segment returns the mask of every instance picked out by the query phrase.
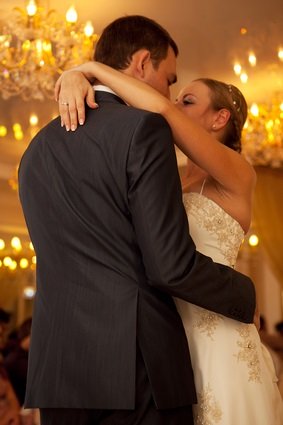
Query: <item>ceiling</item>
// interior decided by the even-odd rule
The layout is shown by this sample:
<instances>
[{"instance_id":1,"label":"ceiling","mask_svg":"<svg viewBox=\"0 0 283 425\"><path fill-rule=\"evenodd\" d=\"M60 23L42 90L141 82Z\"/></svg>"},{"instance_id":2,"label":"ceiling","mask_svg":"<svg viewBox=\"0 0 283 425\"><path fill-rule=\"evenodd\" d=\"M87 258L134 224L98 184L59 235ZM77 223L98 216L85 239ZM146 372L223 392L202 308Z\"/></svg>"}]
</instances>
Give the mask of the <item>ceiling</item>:
<instances>
[{"instance_id":1,"label":"ceiling","mask_svg":"<svg viewBox=\"0 0 283 425\"><path fill-rule=\"evenodd\" d=\"M178 61L178 82L171 95L176 96L179 89L193 78L204 76L220 79L237 85L247 97L248 102L257 101L268 101L275 92L283 92L283 63L277 59L277 48L283 45L283 0L258 1L254 0L239 0L232 2L225 0L111 0L45 0L40 0L41 5L50 8L55 8L60 12L64 13L71 3L75 5L81 22L91 19L97 33L101 32L108 23L118 17L128 14L141 14L156 20L168 30L179 46L180 54ZM7 233L19 235L26 232L16 192L11 190L7 181L14 172L21 155L31 137L28 132L24 142L17 142L8 134L5 139L0 139L0 236ZM39 125L43 125L52 115L57 114L56 104L52 101L40 102L24 102L19 97L5 101L0 97L0 123L11 127L13 123L20 122L23 128L27 127L30 113L35 112L40 117ZM249 49L254 49L259 62L255 69L249 69L249 82L244 86L233 73L233 62L236 58L246 60ZM0 0L0 17L5 16L15 5L24 7L25 0ZM241 35L240 30L244 26L247 30L246 35Z\"/></svg>"}]
</instances>

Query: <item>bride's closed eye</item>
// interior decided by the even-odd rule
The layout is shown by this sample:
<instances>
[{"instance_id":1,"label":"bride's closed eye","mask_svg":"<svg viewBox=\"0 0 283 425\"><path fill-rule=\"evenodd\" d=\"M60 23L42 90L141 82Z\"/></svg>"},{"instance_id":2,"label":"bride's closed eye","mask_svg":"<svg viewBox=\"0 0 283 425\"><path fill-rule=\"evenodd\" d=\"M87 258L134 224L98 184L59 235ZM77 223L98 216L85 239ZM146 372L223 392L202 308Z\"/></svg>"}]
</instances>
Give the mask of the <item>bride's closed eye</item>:
<instances>
[{"instance_id":1,"label":"bride's closed eye","mask_svg":"<svg viewBox=\"0 0 283 425\"><path fill-rule=\"evenodd\" d=\"M195 102L190 96L186 95L181 98L177 98L174 103L176 104L174 105L184 106L191 105L195 103Z\"/></svg>"},{"instance_id":2,"label":"bride's closed eye","mask_svg":"<svg viewBox=\"0 0 283 425\"><path fill-rule=\"evenodd\" d=\"M189 96L184 96L182 100L182 104L185 106L187 105L191 105L195 103L193 99Z\"/></svg>"}]
</instances>

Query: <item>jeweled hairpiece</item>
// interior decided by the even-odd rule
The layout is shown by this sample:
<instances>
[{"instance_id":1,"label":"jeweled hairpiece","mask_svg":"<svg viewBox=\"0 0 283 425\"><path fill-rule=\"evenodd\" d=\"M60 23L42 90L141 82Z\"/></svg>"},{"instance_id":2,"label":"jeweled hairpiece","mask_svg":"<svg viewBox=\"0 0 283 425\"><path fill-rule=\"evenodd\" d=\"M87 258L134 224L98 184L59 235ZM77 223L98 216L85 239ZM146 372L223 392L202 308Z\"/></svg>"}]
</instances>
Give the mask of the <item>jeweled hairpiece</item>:
<instances>
[{"instance_id":1,"label":"jeweled hairpiece","mask_svg":"<svg viewBox=\"0 0 283 425\"><path fill-rule=\"evenodd\" d=\"M228 88L228 90L231 96L232 102L236 111L239 113L240 111L240 106L237 102L233 97L233 89L231 85L229 83Z\"/></svg>"}]
</instances>

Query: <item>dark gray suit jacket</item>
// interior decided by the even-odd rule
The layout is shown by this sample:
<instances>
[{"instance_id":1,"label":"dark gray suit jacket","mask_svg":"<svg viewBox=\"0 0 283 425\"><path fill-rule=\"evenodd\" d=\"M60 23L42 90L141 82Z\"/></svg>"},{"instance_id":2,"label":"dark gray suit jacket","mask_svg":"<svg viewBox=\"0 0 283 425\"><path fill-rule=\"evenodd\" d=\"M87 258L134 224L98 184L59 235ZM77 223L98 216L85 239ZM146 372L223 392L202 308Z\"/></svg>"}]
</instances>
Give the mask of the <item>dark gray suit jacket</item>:
<instances>
[{"instance_id":1,"label":"dark gray suit jacket","mask_svg":"<svg viewBox=\"0 0 283 425\"><path fill-rule=\"evenodd\" d=\"M68 407L72 408L131 409L135 404L135 376L136 346L139 344L146 366L156 404L160 408L177 407L195 402L195 389L185 333L171 296L175 296L243 322L252 322L255 305L254 286L248 278L227 267L213 263L211 259L198 253L189 235L187 218L184 210L177 166L170 128L160 115L128 107L117 96L104 92L95 92L100 107L96 110L88 110L86 124L73 133L60 127L60 118L55 119L39 132L24 153L19 170L20 197L27 224L37 257L37 291L35 299L26 399L26 407Z\"/></svg>"}]
</instances>

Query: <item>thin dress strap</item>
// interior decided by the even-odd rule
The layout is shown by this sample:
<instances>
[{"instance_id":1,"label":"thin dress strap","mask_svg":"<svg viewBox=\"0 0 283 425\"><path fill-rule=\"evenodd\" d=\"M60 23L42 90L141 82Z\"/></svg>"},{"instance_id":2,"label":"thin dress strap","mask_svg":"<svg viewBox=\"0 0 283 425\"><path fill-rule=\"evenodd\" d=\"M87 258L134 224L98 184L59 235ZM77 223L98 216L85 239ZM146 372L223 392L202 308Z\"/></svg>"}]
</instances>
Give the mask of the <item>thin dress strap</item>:
<instances>
[{"instance_id":1,"label":"thin dress strap","mask_svg":"<svg viewBox=\"0 0 283 425\"><path fill-rule=\"evenodd\" d=\"M204 187L206 180L205 178L204 180L201 187L200 194L202 195Z\"/></svg>"}]
</instances>

